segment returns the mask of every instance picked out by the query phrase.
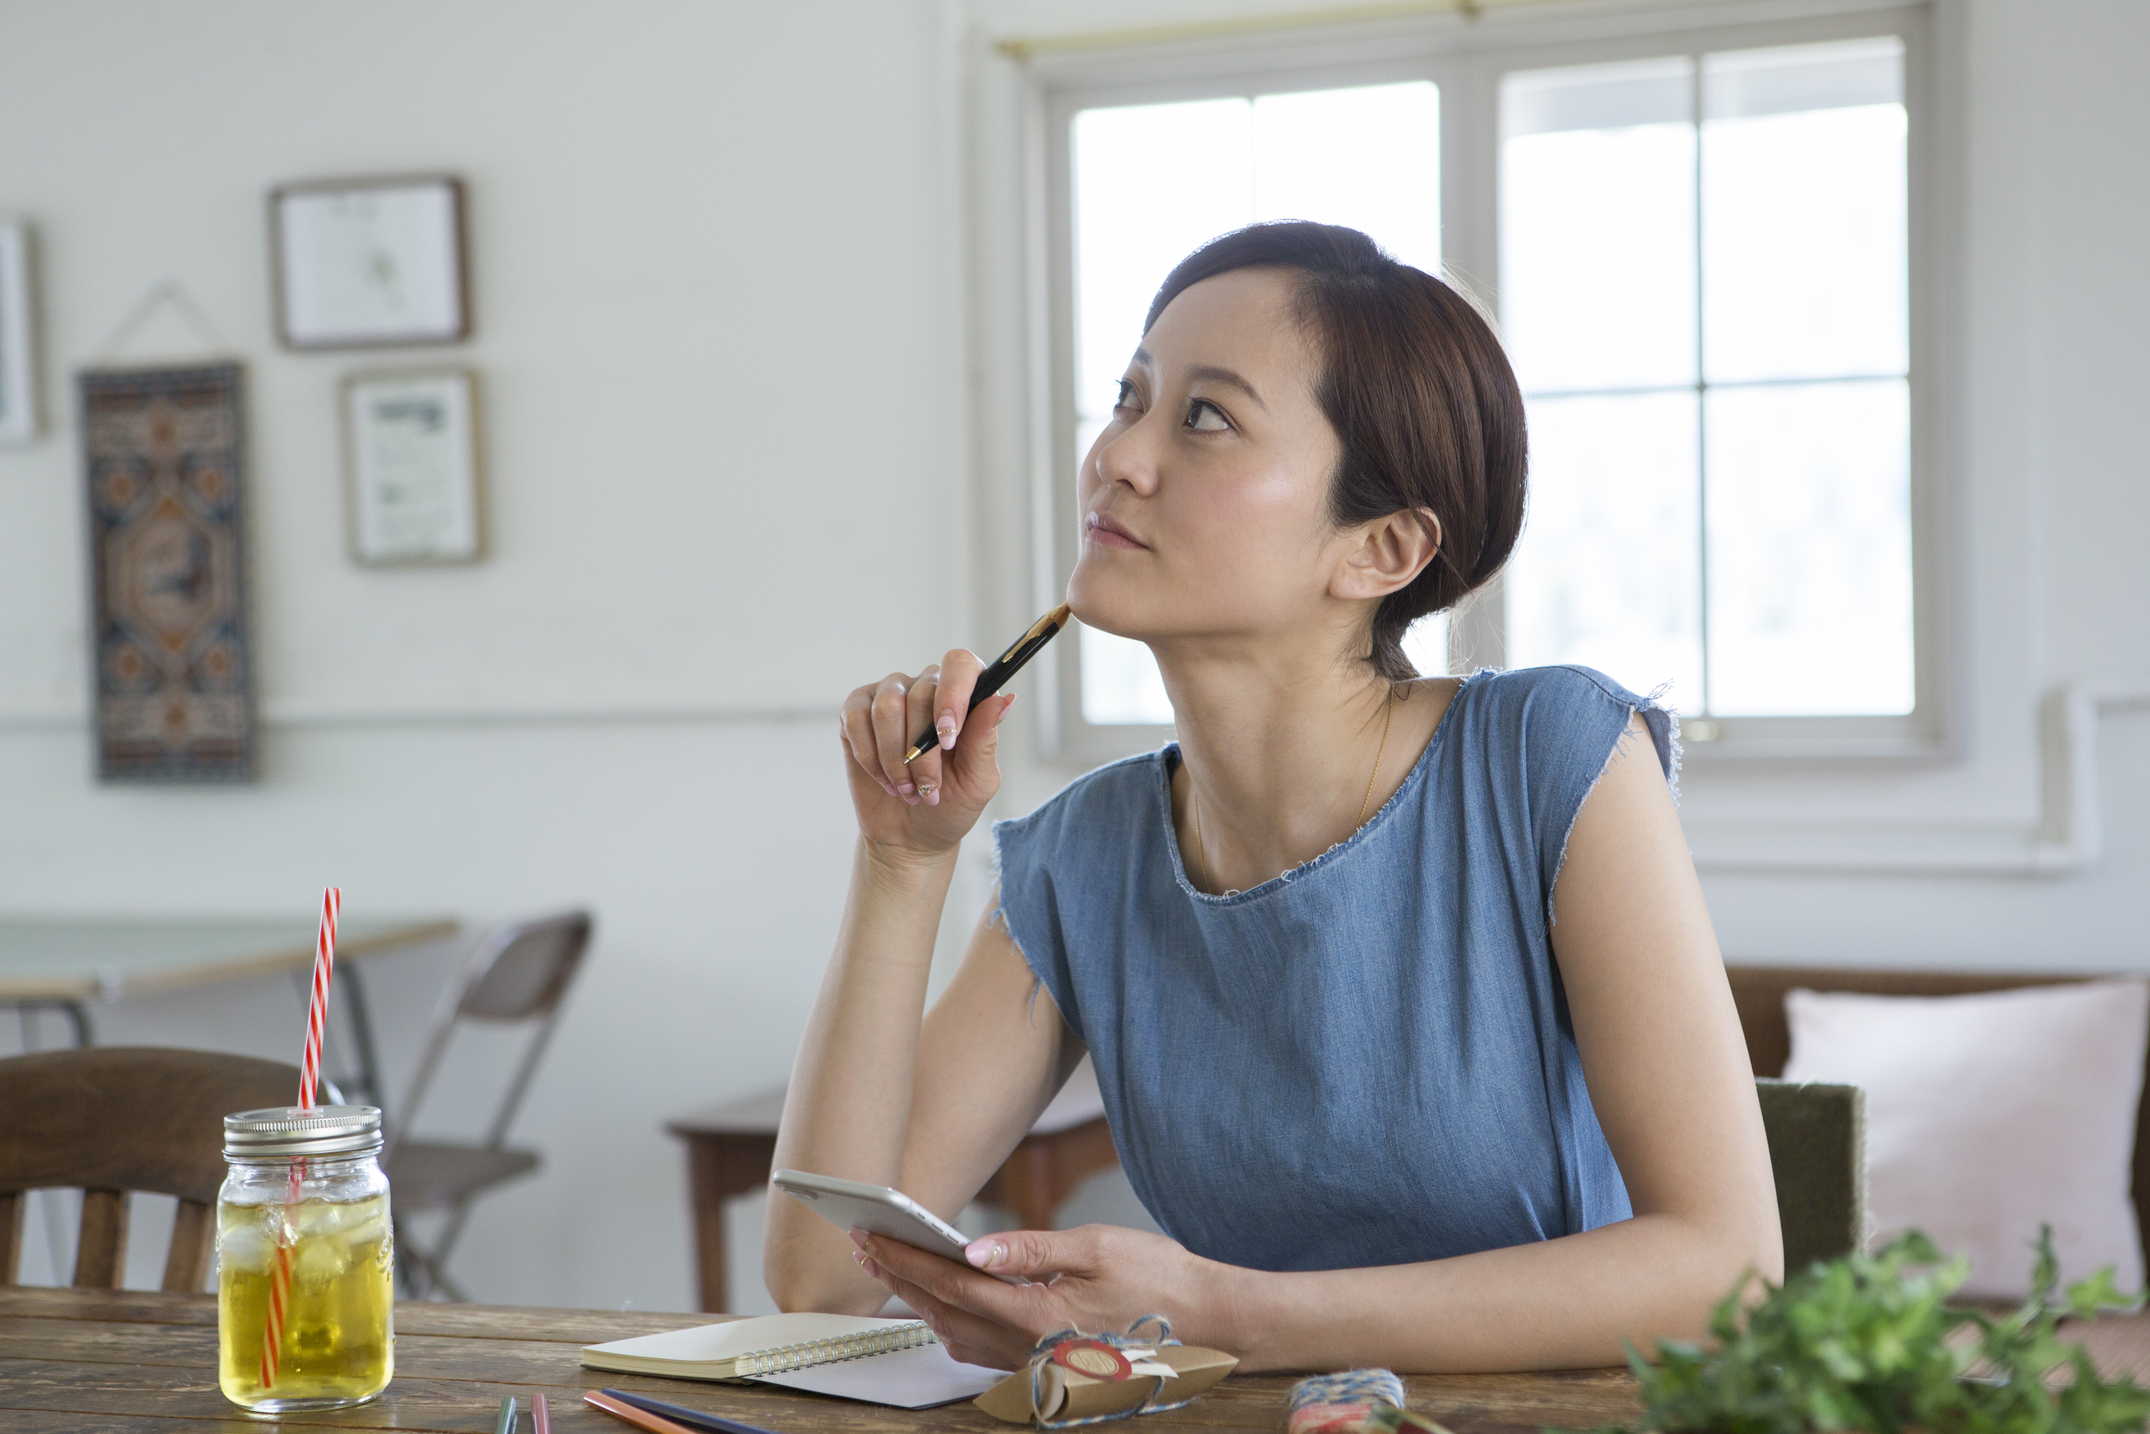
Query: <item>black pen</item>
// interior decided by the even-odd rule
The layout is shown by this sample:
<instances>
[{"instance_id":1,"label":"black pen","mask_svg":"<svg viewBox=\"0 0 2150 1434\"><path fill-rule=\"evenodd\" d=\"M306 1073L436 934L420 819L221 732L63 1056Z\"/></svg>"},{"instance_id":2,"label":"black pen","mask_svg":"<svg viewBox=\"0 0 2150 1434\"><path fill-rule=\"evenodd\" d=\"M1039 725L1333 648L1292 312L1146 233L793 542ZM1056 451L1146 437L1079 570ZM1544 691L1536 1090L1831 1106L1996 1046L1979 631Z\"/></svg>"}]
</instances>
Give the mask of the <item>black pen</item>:
<instances>
[{"instance_id":1,"label":"black pen","mask_svg":"<svg viewBox=\"0 0 2150 1434\"><path fill-rule=\"evenodd\" d=\"M772 1434L768 1430L726 1419L616 1388L604 1388L601 1393L645 1411L710 1434Z\"/></svg>"},{"instance_id":2,"label":"black pen","mask_svg":"<svg viewBox=\"0 0 2150 1434\"><path fill-rule=\"evenodd\" d=\"M1071 607L1064 603L1039 620L981 672L969 702L969 711L996 692L1013 676L1070 621ZM939 735L936 728L929 728L905 755L902 762L906 765L939 745Z\"/></svg>"}]
</instances>

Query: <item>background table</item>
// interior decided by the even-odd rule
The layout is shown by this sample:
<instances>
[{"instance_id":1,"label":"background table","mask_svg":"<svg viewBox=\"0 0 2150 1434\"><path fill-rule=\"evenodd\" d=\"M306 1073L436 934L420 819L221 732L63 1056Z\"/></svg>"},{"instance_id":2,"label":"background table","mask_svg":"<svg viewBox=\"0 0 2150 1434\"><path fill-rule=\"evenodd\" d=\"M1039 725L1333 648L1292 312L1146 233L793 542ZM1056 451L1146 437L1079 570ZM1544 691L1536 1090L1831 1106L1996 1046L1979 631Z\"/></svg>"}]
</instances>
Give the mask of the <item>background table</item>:
<instances>
[{"instance_id":1,"label":"background table","mask_svg":"<svg viewBox=\"0 0 2150 1434\"><path fill-rule=\"evenodd\" d=\"M78 1044L88 1045L91 1036L85 1003L202 986L250 976L307 971L314 959L315 918L0 918L0 1005L59 1008L75 1023ZM357 1065L356 1083L370 1102L379 1106L382 1085L373 1046L371 1021L356 963L363 959L456 934L458 923L446 917L393 919L344 918L338 925L338 974L332 990L350 1013Z\"/></svg>"},{"instance_id":2,"label":"background table","mask_svg":"<svg viewBox=\"0 0 2150 1434\"><path fill-rule=\"evenodd\" d=\"M701 1309L715 1311L727 1306L727 1247L723 1203L729 1197L762 1188L769 1178L785 1092L782 1087L670 1122L665 1129L687 1143L691 1212L697 1263L697 1296ZM1051 1229L1058 1209L1086 1178L1119 1165L1092 1067L1085 1060L982 1192L978 1198L1014 1211L1022 1229Z\"/></svg>"}]
</instances>

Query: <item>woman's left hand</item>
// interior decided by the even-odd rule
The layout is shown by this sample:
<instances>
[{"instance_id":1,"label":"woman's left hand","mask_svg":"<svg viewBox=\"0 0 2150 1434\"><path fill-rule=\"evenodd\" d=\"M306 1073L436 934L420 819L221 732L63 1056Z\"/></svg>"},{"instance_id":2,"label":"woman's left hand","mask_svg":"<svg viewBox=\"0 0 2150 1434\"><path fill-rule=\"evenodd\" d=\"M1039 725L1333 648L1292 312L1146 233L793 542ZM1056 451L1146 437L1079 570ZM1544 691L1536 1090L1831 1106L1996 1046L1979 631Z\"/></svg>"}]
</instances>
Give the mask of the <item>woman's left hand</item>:
<instances>
[{"instance_id":1,"label":"woman's left hand","mask_svg":"<svg viewBox=\"0 0 2150 1434\"><path fill-rule=\"evenodd\" d=\"M1181 1339L1200 1334L1213 1323L1209 1292L1225 1267L1195 1256L1169 1237L1116 1226L1091 1225L1065 1231L1014 1231L986 1236L966 1247L971 1268L884 1237L853 1230L859 1264L926 1321L954 1359L1003 1370L1020 1367L1043 1336L1072 1327L1088 1333L1119 1332L1144 1315L1163 1314ZM998 1275L1020 1275L1034 1283L1019 1286L1005 1283Z\"/></svg>"}]
</instances>

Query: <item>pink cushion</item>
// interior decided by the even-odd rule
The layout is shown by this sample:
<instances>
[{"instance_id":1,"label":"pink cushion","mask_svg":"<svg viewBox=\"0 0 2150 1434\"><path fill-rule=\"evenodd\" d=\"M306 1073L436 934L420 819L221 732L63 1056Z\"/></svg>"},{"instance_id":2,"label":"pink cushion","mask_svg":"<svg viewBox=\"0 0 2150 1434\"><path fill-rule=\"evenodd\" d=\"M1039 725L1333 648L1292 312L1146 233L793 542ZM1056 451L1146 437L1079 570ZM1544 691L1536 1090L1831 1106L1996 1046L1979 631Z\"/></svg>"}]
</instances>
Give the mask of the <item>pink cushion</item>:
<instances>
[{"instance_id":1,"label":"pink cushion","mask_svg":"<svg viewBox=\"0 0 2150 1434\"><path fill-rule=\"evenodd\" d=\"M2150 982L2114 980L1945 997L1891 997L1794 989L1785 998L1791 1045L1785 1080L1847 1082L1865 1088L1869 1233L1877 1242L1914 1226L1973 1262L1965 1295L2012 1299L2026 1293L2039 1223L2050 1222L2066 1282L2111 1265L2123 1290L2142 1288L2143 1248L2130 1191L2132 1153L2150 1023Z\"/></svg>"}]
</instances>

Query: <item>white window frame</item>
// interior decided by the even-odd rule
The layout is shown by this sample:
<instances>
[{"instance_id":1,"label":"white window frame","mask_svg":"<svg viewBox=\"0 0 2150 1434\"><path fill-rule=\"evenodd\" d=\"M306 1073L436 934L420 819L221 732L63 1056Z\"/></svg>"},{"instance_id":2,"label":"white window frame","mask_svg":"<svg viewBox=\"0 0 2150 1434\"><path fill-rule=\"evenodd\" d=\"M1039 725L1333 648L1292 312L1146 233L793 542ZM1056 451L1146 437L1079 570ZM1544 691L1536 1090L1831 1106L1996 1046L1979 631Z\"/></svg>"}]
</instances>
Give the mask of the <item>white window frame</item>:
<instances>
[{"instance_id":1,"label":"white window frame","mask_svg":"<svg viewBox=\"0 0 2150 1434\"><path fill-rule=\"evenodd\" d=\"M1429 79L1440 88L1442 252L1445 272L1498 312L1498 100L1501 77L1508 71L1892 35L1904 43L1907 145L1914 709L1902 716L1718 717L1688 724L1688 760L1698 764L1814 758L1928 764L1956 756L1947 569L1944 401L1955 385L1944 303L1955 261L1940 218L1952 210L1952 172L1941 143L1955 99L1936 74L1935 4L1847 0L1724 0L1618 11L1561 3L1487 9L1476 16L1238 34L1092 49L1077 46L1025 54L1031 242L1032 539L1038 604L1057 603L1077 557L1072 189L1070 137L1075 112L1100 105L1153 103ZM1042 681L1041 756L1081 768L1162 745L1174 732L1169 725L1089 724L1080 712L1080 642L1061 642ZM1502 606L1498 579L1451 614L1451 670L1504 665Z\"/></svg>"}]
</instances>

